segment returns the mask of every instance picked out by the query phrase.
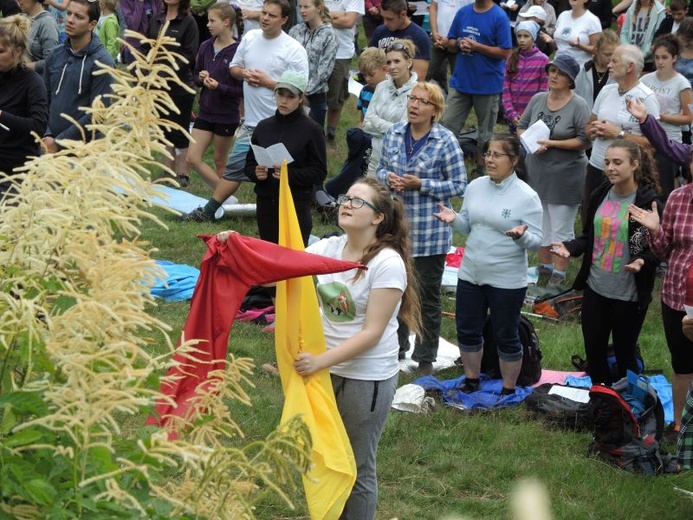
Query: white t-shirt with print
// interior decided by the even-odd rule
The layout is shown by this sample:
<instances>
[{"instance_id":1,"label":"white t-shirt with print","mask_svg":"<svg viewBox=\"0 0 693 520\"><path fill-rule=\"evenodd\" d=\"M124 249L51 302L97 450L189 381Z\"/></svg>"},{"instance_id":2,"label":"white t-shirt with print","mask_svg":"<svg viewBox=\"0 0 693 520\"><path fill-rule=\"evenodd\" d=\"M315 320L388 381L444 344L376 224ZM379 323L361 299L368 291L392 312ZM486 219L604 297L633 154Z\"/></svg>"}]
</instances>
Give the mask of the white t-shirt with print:
<instances>
[{"instance_id":1,"label":"white t-shirt with print","mask_svg":"<svg viewBox=\"0 0 693 520\"><path fill-rule=\"evenodd\" d=\"M682 74L678 73L671 79L663 82L658 79L655 72L644 75L640 80L643 84L647 85L654 93L660 105L660 114L667 114L676 115L681 114L682 110L680 94L687 89L691 89L690 83ZM682 142L682 137L681 126L660 121L661 126L665 129L667 136L671 139L677 142Z\"/></svg>"},{"instance_id":2,"label":"white t-shirt with print","mask_svg":"<svg viewBox=\"0 0 693 520\"><path fill-rule=\"evenodd\" d=\"M396 251L386 248L381 251L371 260L359 279L354 281L355 270L317 276L317 290L321 307L323 325L327 348L334 348L361 331L364 326L369 295L372 289L393 288L404 291L408 285L404 261ZM397 317L401 302L396 307L386 327L380 340L375 346L352 358L331 368L330 372L345 378L373 381L381 381L394 376L399 370L398 354L399 346L397 334L398 326ZM344 235L321 240L308 247L306 251L340 260L348 237Z\"/></svg>"},{"instance_id":3,"label":"white t-shirt with print","mask_svg":"<svg viewBox=\"0 0 693 520\"><path fill-rule=\"evenodd\" d=\"M282 31L278 37L267 39L260 28L246 33L240 43L229 67L239 66L244 68L261 70L270 76L273 80L277 81L285 70L292 70L303 74L309 78L309 68L307 54L305 48L294 39ZM245 115L245 124L253 128L261 121L274 115L276 110L276 103L273 90L265 87L254 87L245 82L243 84Z\"/></svg>"},{"instance_id":4,"label":"white t-shirt with print","mask_svg":"<svg viewBox=\"0 0 693 520\"><path fill-rule=\"evenodd\" d=\"M355 55L354 38L355 31L357 26L355 25L352 29L334 27L337 38L338 46L336 59L350 59ZM362 16L365 14L365 4L364 0L326 0L325 3L328 11L339 12L355 12Z\"/></svg>"},{"instance_id":5,"label":"white t-shirt with print","mask_svg":"<svg viewBox=\"0 0 693 520\"><path fill-rule=\"evenodd\" d=\"M572 18L572 11L568 10L561 13L558 17L554 34L554 38L557 46L556 57L560 55L568 55L574 58L577 63L581 66L592 58L588 53L576 47L572 47L569 43L578 40L583 44L589 44L589 39L591 35L601 33L601 23L598 17L589 11L587 11L581 16L577 18Z\"/></svg>"},{"instance_id":6,"label":"white t-shirt with print","mask_svg":"<svg viewBox=\"0 0 693 520\"><path fill-rule=\"evenodd\" d=\"M618 84L614 83L603 87L596 99L592 111L598 120L617 125L627 132L639 136L643 135L640 129L639 121L629 113L626 107L626 100L631 97L640 99L645 105L648 114L652 115L655 119L659 119L659 104L653 91L643 83L639 83L634 87L623 94L619 94ZM589 163L594 167L604 171L604 162L606 150L615 139L609 139L597 138L593 143L592 152Z\"/></svg>"}]
</instances>

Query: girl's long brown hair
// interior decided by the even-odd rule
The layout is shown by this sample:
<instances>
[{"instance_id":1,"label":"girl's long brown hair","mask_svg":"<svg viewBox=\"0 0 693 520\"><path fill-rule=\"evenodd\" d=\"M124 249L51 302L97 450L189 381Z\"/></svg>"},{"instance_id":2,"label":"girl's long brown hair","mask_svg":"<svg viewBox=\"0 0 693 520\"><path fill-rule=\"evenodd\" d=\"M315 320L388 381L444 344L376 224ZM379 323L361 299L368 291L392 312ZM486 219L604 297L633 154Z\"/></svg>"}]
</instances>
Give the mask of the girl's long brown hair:
<instances>
[{"instance_id":1,"label":"girl's long brown hair","mask_svg":"<svg viewBox=\"0 0 693 520\"><path fill-rule=\"evenodd\" d=\"M384 217L376 229L376 242L367 249L360 262L366 265L383 249L390 248L398 252L404 261L407 278L407 286L403 295L398 317L414 334L421 334L421 322L420 303L418 295L418 278L414 270L413 260L411 252L410 226L401 200L391 196L388 187L374 179L368 178L362 178L355 183L369 186L374 193L373 204L377 207ZM359 270L355 278L361 277L363 272Z\"/></svg>"}]
</instances>

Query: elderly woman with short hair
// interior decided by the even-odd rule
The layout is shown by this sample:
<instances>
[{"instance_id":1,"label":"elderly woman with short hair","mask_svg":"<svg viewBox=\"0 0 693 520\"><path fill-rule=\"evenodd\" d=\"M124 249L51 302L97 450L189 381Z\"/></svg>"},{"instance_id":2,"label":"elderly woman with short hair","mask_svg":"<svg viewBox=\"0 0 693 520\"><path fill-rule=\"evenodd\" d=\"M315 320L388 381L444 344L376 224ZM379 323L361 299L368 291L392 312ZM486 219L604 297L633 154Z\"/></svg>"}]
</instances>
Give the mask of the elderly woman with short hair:
<instances>
[{"instance_id":1,"label":"elderly woman with short hair","mask_svg":"<svg viewBox=\"0 0 693 520\"><path fill-rule=\"evenodd\" d=\"M452 230L445 224L433 218L438 202L450 206L451 198L463 196L467 182L463 154L454 135L438 123L445 105L443 92L436 84L419 82L411 90L408 98L407 121L393 124L385 135L377 171L377 179L388 185L393 193L402 198L411 226L412 251L419 280L419 294L422 316L422 335L417 338L412 359L419 362L419 370L425 374L430 374L437 354L441 321L441 295L440 291L446 255L452 243ZM408 349L409 331L402 325L399 332L401 356Z\"/></svg>"}]
</instances>

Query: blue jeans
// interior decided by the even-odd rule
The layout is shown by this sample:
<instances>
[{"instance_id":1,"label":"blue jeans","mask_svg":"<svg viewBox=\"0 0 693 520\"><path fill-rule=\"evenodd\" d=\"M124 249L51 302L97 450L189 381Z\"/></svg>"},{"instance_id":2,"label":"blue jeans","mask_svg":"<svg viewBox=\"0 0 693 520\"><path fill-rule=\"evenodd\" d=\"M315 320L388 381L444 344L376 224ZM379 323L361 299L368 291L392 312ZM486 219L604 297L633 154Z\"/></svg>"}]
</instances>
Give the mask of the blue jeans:
<instances>
[{"instance_id":1,"label":"blue jeans","mask_svg":"<svg viewBox=\"0 0 693 520\"><path fill-rule=\"evenodd\" d=\"M489 285L478 285L458 279L456 299L456 321L458 345L461 352L479 352L483 347L483 328L487 313L490 309L491 321L495 339L498 348L499 358L507 362L517 361L522 358L523 351L518 332L520 315L526 292L526 287L518 289L506 289L496 288Z\"/></svg>"},{"instance_id":2,"label":"blue jeans","mask_svg":"<svg viewBox=\"0 0 693 520\"><path fill-rule=\"evenodd\" d=\"M326 94L322 93L319 93L308 96L308 102L310 110L309 117L318 123L322 128L324 127L327 108Z\"/></svg>"}]
</instances>

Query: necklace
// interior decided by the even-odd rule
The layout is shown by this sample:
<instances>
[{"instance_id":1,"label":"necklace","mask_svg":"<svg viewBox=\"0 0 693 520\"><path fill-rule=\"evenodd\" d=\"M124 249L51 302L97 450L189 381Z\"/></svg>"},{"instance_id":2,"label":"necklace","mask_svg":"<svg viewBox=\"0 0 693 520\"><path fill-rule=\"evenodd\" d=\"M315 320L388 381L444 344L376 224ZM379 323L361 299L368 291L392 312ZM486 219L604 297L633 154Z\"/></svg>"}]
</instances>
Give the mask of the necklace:
<instances>
[{"instance_id":1,"label":"necklace","mask_svg":"<svg viewBox=\"0 0 693 520\"><path fill-rule=\"evenodd\" d=\"M407 152L409 155L413 154L415 147L430 134L430 130L423 135L423 136L415 140L413 137L413 133L411 132L411 128L409 128L407 148Z\"/></svg>"},{"instance_id":2,"label":"necklace","mask_svg":"<svg viewBox=\"0 0 693 520\"><path fill-rule=\"evenodd\" d=\"M608 74L608 69L603 72L604 73L599 73L595 66L594 71L595 72L597 79L597 81L600 85L604 80L605 78Z\"/></svg>"}]
</instances>

